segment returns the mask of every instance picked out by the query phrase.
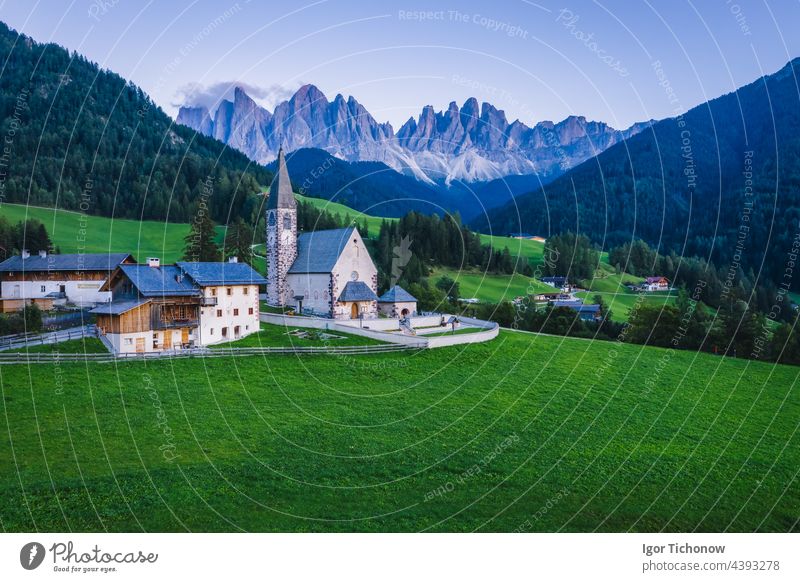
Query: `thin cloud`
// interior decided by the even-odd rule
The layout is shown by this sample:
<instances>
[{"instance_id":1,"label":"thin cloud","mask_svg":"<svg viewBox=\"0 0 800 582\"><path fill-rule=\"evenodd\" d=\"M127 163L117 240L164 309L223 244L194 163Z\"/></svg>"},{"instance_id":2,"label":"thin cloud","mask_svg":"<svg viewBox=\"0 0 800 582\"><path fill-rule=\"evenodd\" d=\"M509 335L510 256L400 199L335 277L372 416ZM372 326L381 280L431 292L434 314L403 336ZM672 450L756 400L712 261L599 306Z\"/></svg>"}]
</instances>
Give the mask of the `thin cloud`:
<instances>
[{"instance_id":1,"label":"thin cloud","mask_svg":"<svg viewBox=\"0 0 800 582\"><path fill-rule=\"evenodd\" d=\"M215 111L222 100L232 100L235 88L240 87L249 96L263 107L272 111L277 104L290 98L295 93L296 88L292 89L281 85L260 86L238 81L226 81L205 85L198 83L190 83L181 87L177 91L172 104L177 108L184 106L205 107L211 112Z\"/></svg>"}]
</instances>

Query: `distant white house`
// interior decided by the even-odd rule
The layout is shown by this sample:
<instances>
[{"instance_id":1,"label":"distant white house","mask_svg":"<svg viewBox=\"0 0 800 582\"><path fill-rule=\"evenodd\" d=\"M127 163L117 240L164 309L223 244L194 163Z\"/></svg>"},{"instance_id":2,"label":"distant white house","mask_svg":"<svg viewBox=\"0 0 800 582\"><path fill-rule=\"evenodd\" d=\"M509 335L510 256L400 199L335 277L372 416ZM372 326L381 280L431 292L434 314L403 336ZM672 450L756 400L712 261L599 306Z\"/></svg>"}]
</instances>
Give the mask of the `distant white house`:
<instances>
[{"instance_id":1,"label":"distant white house","mask_svg":"<svg viewBox=\"0 0 800 582\"><path fill-rule=\"evenodd\" d=\"M640 288L644 291L665 291L669 290L669 282L667 278L660 276L656 276L654 277L647 277L645 281L641 284Z\"/></svg>"},{"instance_id":2,"label":"distant white house","mask_svg":"<svg viewBox=\"0 0 800 582\"><path fill-rule=\"evenodd\" d=\"M566 293L570 293L573 289L569 282L567 277L563 276L546 276L539 279L543 283L561 290L562 292Z\"/></svg>"}]
</instances>

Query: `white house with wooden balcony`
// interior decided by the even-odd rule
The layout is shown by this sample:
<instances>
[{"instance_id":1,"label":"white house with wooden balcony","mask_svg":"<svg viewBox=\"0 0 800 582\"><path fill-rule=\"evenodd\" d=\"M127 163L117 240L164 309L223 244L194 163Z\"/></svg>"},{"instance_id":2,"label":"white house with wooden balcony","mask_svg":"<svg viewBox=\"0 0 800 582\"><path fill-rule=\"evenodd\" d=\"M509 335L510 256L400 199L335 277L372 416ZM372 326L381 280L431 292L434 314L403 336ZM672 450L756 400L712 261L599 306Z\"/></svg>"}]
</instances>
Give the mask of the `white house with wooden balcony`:
<instances>
[{"instance_id":1,"label":"white house with wooden balcony","mask_svg":"<svg viewBox=\"0 0 800 582\"><path fill-rule=\"evenodd\" d=\"M114 300L91 311L96 314L98 331L117 353L142 353L193 348L238 339L259 330L259 313L258 306L259 286L266 284L266 280L248 265L241 263L180 262L174 265L161 266L159 259L148 259L147 264L122 264L112 273L102 289L111 293Z\"/></svg>"}]
</instances>

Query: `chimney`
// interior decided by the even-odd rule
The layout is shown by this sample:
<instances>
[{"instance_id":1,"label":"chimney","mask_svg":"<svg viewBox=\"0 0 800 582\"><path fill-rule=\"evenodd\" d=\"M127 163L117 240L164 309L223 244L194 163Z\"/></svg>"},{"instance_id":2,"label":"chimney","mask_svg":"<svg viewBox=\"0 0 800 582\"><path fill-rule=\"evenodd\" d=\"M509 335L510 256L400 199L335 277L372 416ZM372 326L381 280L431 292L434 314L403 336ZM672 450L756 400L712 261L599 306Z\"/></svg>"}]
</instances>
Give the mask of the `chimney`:
<instances>
[{"instance_id":1,"label":"chimney","mask_svg":"<svg viewBox=\"0 0 800 582\"><path fill-rule=\"evenodd\" d=\"M149 267L159 267L160 265L160 259L157 257L148 257L147 259L147 263Z\"/></svg>"},{"instance_id":2,"label":"chimney","mask_svg":"<svg viewBox=\"0 0 800 582\"><path fill-rule=\"evenodd\" d=\"M238 257L236 256L230 256L228 260L229 263L238 263Z\"/></svg>"},{"instance_id":3,"label":"chimney","mask_svg":"<svg viewBox=\"0 0 800 582\"><path fill-rule=\"evenodd\" d=\"M38 254L40 258L46 258L47 256L47 251L45 250L40 250Z\"/></svg>"},{"instance_id":4,"label":"chimney","mask_svg":"<svg viewBox=\"0 0 800 582\"><path fill-rule=\"evenodd\" d=\"M30 253L28 249L22 249L21 252L21 256L24 260L25 259L30 257Z\"/></svg>"}]
</instances>

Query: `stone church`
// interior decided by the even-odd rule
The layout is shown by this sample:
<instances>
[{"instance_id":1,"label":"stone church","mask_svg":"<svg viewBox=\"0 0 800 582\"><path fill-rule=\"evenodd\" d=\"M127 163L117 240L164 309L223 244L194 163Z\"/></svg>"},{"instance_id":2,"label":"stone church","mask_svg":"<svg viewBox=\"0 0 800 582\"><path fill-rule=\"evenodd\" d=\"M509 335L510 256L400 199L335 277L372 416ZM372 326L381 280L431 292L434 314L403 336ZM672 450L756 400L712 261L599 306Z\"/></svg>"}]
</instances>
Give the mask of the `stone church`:
<instances>
[{"instance_id":1,"label":"stone church","mask_svg":"<svg viewBox=\"0 0 800 582\"><path fill-rule=\"evenodd\" d=\"M274 306L290 306L303 313L342 319L374 318L378 316L377 270L357 229L353 227L297 234L297 205L294 197L282 148L278 155L277 170L271 186L266 210L267 280L267 302Z\"/></svg>"}]
</instances>

